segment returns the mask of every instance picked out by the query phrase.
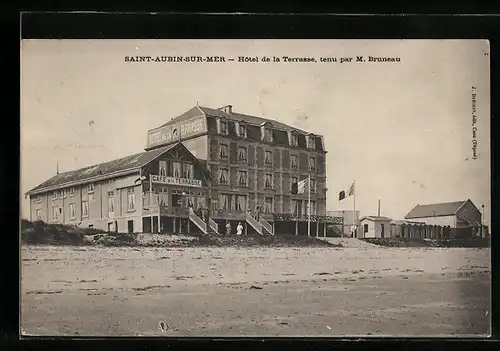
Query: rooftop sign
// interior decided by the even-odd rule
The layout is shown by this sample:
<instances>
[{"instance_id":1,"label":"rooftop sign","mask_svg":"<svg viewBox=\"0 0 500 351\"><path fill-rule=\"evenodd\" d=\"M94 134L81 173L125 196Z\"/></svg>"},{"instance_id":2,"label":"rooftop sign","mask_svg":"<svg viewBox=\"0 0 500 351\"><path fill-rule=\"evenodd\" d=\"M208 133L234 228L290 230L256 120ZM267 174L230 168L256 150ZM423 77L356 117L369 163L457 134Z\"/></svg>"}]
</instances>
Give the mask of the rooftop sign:
<instances>
[{"instance_id":1,"label":"rooftop sign","mask_svg":"<svg viewBox=\"0 0 500 351\"><path fill-rule=\"evenodd\" d=\"M158 146L163 144L167 144L179 140L179 132L182 139L183 139L197 135L206 132L206 120L204 116L190 120L172 125L169 125L161 127L148 131L147 144L147 148Z\"/></svg>"}]
</instances>

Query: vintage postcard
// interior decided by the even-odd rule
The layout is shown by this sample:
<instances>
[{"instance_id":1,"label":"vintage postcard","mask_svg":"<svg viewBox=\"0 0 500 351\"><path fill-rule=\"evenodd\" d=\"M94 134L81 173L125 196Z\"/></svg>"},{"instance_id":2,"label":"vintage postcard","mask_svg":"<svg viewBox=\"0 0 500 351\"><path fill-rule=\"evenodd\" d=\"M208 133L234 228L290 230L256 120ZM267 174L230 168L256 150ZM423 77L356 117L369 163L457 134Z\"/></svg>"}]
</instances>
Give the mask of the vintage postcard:
<instances>
[{"instance_id":1,"label":"vintage postcard","mask_svg":"<svg viewBox=\"0 0 500 351\"><path fill-rule=\"evenodd\" d=\"M208 336L448 337L453 336L489 337L491 328L490 201L490 73L489 41L482 40L23 40L21 44L21 263L20 280L22 336Z\"/></svg>"}]
</instances>

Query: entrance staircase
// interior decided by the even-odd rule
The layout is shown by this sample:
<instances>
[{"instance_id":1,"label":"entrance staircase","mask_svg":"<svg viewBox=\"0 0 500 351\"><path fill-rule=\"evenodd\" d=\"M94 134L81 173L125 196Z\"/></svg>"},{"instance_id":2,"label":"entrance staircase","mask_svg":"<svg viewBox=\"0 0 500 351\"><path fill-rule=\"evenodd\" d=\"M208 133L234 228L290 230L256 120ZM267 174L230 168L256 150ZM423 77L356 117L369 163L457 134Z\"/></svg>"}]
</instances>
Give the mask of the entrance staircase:
<instances>
[{"instance_id":1,"label":"entrance staircase","mask_svg":"<svg viewBox=\"0 0 500 351\"><path fill-rule=\"evenodd\" d=\"M196 215L193 209L194 208L189 208L189 220L193 223L205 234L214 234L218 235L219 234L218 227L217 223L210 218L209 219L209 225L207 228L207 224L201 218Z\"/></svg>"},{"instance_id":2,"label":"entrance staircase","mask_svg":"<svg viewBox=\"0 0 500 351\"><path fill-rule=\"evenodd\" d=\"M262 218L258 221L250 214L248 212L246 215L246 222L251 226L252 226L257 233L261 235L274 235L273 228L271 224L269 222Z\"/></svg>"},{"instance_id":3,"label":"entrance staircase","mask_svg":"<svg viewBox=\"0 0 500 351\"><path fill-rule=\"evenodd\" d=\"M268 221L263 218L260 218L260 222L264 231L271 235L274 235L273 227Z\"/></svg>"},{"instance_id":4,"label":"entrance staircase","mask_svg":"<svg viewBox=\"0 0 500 351\"><path fill-rule=\"evenodd\" d=\"M255 229L253 230L256 230L258 234L263 235L263 231L262 224L257 221L251 214L247 213L245 218L247 223Z\"/></svg>"}]
</instances>

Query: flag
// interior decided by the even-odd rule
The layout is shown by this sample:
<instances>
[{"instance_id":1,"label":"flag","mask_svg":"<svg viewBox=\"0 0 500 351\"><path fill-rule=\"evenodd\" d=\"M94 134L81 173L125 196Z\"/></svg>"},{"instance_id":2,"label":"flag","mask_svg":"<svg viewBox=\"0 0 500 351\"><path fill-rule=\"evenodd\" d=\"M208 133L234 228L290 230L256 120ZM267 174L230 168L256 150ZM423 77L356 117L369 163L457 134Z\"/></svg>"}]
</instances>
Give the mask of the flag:
<instances>
[{"instance_id":1,"label":"flag","mask_svg":"<svg viewBox=\"0 0 500 351\"><path fill-rule=\"evenodd\" d=\"M348 191L343 190L339 192L339 202L347 197L355 194L355 182L353 182ZM346 194L347 191L347 196Z\"/></svg>"},{"instance_id":2,"label":"flag","mask_svg":"<svg viewBox=\"0 0 500 351\"><path fill-rule=\"evenodd\" d=\"M308 185L309 187L308 181L309 179L307 178L303 180L298 182L297 187L297 192L298 194L302 194L308 191Z\"/></svg>"},{"instance_id":3,"label":"flag","mask_svg":"<svg viewBox=\"0 0 500 351\"><path fill-rule=\"evenodd\" d=\"M355 183L354 181L349 189L349 193L348 194L349 196L354 195L355 191Z\"/></svg>"},{"instance_id":4,"label":"flag","mask_svg":"<svg viewBox=\"0 0 500 351\"><path fill-rule=\"evenodd\" d=\"M344 192L343 190L339 192L339 201L343 200L345 197L345 190Z\"/></svg>"}]
</instances>

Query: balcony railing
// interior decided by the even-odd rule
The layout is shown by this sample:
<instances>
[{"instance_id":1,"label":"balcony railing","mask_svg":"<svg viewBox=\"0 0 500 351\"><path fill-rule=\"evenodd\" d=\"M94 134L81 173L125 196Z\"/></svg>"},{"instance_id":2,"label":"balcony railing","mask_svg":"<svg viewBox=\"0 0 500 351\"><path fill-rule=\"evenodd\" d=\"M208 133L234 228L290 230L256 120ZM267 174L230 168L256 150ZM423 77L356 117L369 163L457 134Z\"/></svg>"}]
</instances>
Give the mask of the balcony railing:
<instances>
[{"instance_id":1,"label":"balcony railing","mask_svg":"<svg viewBox=\"0 0 500 351\"><path fill-rule=\"evenodd\" d=\"M181 217L188 217L189 212L187 208L174 207L170 207L165 205L153 205L151 206L143 206L143 215L159 215L157 214L163 215Z\"/></svg>"},{"instance_id":2,"label":"balcony railing","mask_svg":"<svg viewBox=\"0 0 500 351\"><path fill-rule=\"evenodd\" d=\"M157 216L160 210L160 215L164 216L183 217L188 217L189 212L188 208L175 207L171 207L164 205L155 205L151 206L143 206L143 215L148 216L152 215ZM264 220L263 226L267 229L272 227L269 222L294 221L307 222L309 218L308 215L303 214L299 215L294 214L272 213L261 213L260 218ZM225 210L210 210L209 224L211 228L218 232L217 224L215 223L214 219L228 219L244 221L246 220L247 211ZM341 225L344 223L342 217L311 215L310 218L311 222L329 223L334 224Z\"/></svg>"}]
</instances>

